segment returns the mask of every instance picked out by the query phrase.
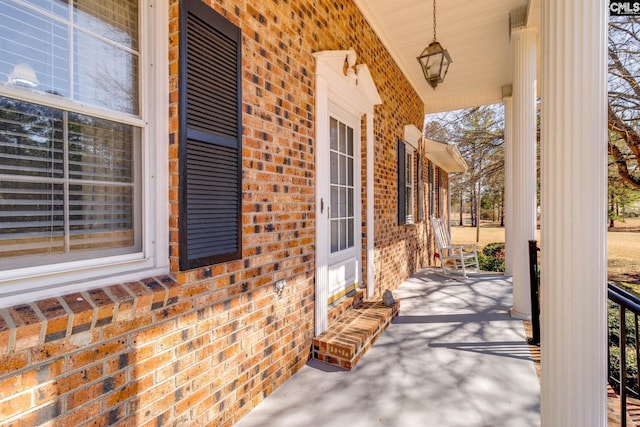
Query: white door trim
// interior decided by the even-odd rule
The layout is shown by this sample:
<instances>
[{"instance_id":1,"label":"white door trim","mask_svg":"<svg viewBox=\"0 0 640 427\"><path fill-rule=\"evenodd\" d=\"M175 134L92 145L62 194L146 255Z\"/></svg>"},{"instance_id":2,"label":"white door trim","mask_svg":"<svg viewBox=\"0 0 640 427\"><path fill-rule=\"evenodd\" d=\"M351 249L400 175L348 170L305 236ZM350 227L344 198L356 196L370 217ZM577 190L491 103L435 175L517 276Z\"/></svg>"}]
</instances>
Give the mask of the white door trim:
<instances>
[{"instance_id":1,"label":"white door trim","mask_svg":"<svg viewBox=\"0 0 640 427\"><path fill-rule=\"evenodd\" d=\"M366 64L355 65L356 57L354 50L344 51L324 51L313 53L316 60L316 100L315 104L316 120L316 149L320 141L328 141L329 135L329 112L329 102L361 118L366 114L367 179L367 204L366 208L367 226L367 295L372 296L374 289L374 264L373 189L373 106L381 104L381 99ZM328 290L328 269L330 242L328 234L319 232L319 230L327 230L326 202L330 196L324 188L316 170L316 234L315 335L318 335L325 331L328 325L328 310L327 306ZM316 164L329 164L329 150L316 150ZM361 236L356 236L360 243L361 248ZM324 203L325 210L320 209Z\"/></svg>"}]
</instances>

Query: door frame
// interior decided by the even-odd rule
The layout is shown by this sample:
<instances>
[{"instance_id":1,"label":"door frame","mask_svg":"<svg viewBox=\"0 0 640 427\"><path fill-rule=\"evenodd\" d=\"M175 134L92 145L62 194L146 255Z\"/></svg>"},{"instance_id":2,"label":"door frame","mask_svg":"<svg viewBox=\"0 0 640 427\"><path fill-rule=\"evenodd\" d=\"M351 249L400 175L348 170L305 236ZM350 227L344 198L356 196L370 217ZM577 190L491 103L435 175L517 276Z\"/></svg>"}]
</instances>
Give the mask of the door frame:
<instances>
[{"instance_id":1,"label":"door frame","mask_svg":"<svg viewBox=\"0 0 640 427\"><path fill-rule=\"evenodd\" d=\"M368 68L365 64L356 65L356 53L352 50L322 51L313 54L316 60L315 126L316 154L316 165L329 164L329 150L318 149L321 141L329 141L329 133L330 103L361 119L366 115L366 158L367 204L366 208L367 226L367 296L372 297L374 290L374 280L375 270L374 266L373 167L373 120L374 106L382 103ZM316 166L316 236L315 255L316 261L315 284L315 336L321 334L328 326L328 268L330 248L330 239L327 233L320 232L328 229L328 221L324 210L320 215L321 207L330 196L318 177L319 173ZM362 248L361 233L354 236ZM359 205L353 208L361 209L361 197ZM356 230L360 230L361 226L356 226ZM360 249L360 261L363 256ZM362 211L359 218L362 220Z\"/></svg>"}]
</instances>

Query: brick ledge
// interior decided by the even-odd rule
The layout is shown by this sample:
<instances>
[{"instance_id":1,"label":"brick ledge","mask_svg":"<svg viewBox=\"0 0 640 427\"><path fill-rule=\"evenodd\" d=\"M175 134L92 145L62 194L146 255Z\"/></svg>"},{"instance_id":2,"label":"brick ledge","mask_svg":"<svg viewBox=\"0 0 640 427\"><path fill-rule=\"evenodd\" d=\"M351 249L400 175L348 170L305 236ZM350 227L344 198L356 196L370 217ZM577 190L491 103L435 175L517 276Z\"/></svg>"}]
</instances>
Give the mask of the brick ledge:
<instances>
[{"instance_id":1,"label":"brick ledge","mask_svg":"<svg viewBox=\"0 0 640 427\"><path fill-rule=\"evenodd\" d=\"M0 356L17 352L84 332L116 322L131 320L143 314L175 304L178 300L179 284L171 275L166 275L88 290L0 309Z\"/></svg>"}]
</instances>

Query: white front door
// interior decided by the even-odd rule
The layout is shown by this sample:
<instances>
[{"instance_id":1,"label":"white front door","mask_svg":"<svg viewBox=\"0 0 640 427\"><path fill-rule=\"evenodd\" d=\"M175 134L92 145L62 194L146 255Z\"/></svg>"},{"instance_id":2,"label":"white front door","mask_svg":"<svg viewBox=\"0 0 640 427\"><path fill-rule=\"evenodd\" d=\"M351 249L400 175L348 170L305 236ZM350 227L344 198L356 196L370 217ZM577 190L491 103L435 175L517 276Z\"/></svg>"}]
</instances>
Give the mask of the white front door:
<instances>
[{"instance_id":1,"label":"white front door","mask_svg":"<svg viewBox=\"0 0 640 427\"><path fill-rule=\"evenodd\" d=\"M327 198L323 198L318 215L323 215L326 221L319 221L320 232L328 236L327 270L327 304L331 304L358 287L360 279L361 241L360 226L361 222L360 127L360 118L330 104L327 141L321 141L320 149L328 151L328 155L321 157L329 161L328 165L318 165L319 174L318 179L322 180Z\"/></svg>"}]
</instances>

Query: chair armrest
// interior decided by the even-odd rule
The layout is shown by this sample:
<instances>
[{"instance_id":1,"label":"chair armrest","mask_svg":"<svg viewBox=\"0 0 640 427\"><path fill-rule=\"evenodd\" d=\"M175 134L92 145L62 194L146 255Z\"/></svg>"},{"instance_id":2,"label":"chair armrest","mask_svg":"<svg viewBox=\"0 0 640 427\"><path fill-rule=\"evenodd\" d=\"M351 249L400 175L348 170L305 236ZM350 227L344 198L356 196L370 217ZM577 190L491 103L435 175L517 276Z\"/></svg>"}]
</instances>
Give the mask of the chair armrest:
<instances>
[{"instance_id":1,"label":"chair armrest","mask_svg":"<svg viewBox=\"0 0 640 427\"><path fill-rule=\"evenodd\" d=\"M457 251L462 250L464 250L464 248L470 248L473 252L477 251L477 243L470 243L468 244L462 244L452 245L451 247L452 249Z\"/></svg>"}]
</instances>

